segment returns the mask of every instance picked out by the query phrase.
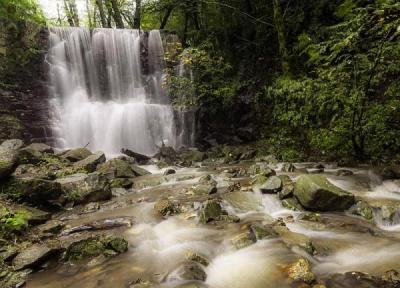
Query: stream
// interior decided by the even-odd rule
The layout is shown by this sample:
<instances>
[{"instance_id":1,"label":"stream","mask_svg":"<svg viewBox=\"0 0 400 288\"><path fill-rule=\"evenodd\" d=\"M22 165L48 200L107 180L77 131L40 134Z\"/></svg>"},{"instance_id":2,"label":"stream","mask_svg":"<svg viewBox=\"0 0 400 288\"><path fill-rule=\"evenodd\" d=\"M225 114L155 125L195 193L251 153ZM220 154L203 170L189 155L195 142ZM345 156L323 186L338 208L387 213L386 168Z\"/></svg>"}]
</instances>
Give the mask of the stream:
<instances>
[{"instance_id":1,"label":"stream","mask_svg":"<svg viewBox=\"0 0 400 288\"><path fill-rule=\"evenodd\" d=\"M232 288L291 287L292 283L284 273L282 268L300 257L305 258L312 264L312 270L318 280L333 274L354 271L380 275L391 269L400 269L400 223L398 211L390 222L374 209L374 221L371 223L360 217L347 213L320 213L321 221L305 221L299 217L303 212L294 211L284 208L276 195L263 194L256 190L252 192L245 189L249 177L233 178L229 171L236 166L221 165L215 167L187 168L177 169L176 174L163 176L164 171L154 167L144 167L154 173L146 178L166 178L162 184L140 189L102 204L100 210L92 213L76 215L74 210L69 212L66 223L72 226L83 224L94 220L120 216L133 217L134 223L131 227L116 231L130 243L128 252L107 260L93 261L83 266L65 265L31 275L27 283L28 288L54 288L69 287L73 288L110 287L195 287ZM370 169L352 169L354 176L335 176L336 169L326 169L324 173L332 183L348 191L367 202L373 207L388 205L400 206L400 183L395 181L380 182ZM317 252L312 255L296 247L288 247L279 236L262 240L241 249L236 249L232 242L233 238L247 229L251 223L269 224L278 219L282 219L290 231L304 234L310 238ZM198 218L198 203L205 200L203 195L194 195L186 190L202 176L209 173L217 181L218 192L210 197L223 197L223 208L230 214L240 217L240 223L217 223L200 224ZM180 276L180 268L189 253L195 253L209 260L209 265L203 268L207 276L205 281L183 281ZM184 207L190 207L175 215L160 217L153 208L156 201L166 198L177 201ZM226 201L228 193L249 193L249 201ZM128 286L138 279L155 283L151 286ZM228 186L237 182L242 184L241 191L229 192ZM281 173L277 168L278 175L285 174L295 180L299 173ZM250 163L241 163L244 167Z\"/></svg>"}]
</instances>

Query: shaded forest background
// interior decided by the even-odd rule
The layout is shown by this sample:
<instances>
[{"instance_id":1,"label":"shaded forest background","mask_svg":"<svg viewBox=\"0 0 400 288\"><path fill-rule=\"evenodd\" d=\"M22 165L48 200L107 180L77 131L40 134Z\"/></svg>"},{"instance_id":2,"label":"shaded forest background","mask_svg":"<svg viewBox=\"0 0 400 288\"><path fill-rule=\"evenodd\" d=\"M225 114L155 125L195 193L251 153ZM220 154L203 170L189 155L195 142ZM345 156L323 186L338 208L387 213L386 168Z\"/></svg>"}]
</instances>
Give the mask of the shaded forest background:
<instances>
[{"instance_id":1,"label":"shaded forest background","mask_svg":"<svg viewBox=\"0 0 400 288\"><path fill-rule=\"evenodd\" d=\"M87 14L83 17L78 15L75 0L64 0L58 7L58 17L48 20L34 0L0 0L0 16L2 23L0 34L0 88L9 89L22 84L31 65L40 65L36 56L42 53L43 46L38 39L44 26L80 26L112 28L161 29L178 35L182 44L167 50L165 83L175 106L197 109L201 125L199 145L206 148L212 142L232 144L250 142L285 161L322 159L344 161L400 162L400 3L395 0L219 0L212 1L200 0L86 0ZM179 64L192 73L178 73L175 67Z\"/></svg>"}]
</instances>

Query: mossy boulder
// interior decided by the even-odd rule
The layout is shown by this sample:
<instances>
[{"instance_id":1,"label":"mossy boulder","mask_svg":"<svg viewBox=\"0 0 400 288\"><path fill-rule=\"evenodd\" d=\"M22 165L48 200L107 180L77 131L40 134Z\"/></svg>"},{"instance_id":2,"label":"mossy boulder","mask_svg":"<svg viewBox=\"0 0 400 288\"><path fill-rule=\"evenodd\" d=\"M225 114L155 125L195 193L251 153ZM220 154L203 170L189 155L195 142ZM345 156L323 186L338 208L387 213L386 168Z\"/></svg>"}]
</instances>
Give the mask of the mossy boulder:
<instances>
[{"instance_id":1,"label":"mossy boulder","mask_svg":"<svg viewBox=\"0 0 400 288\"><path fill-rule=\"evenodd\" d=\"M11 179L0 186L0 191L7 197L16 201L23 201L34 205L43 206L49 205L60 197L62 193L61 187L59 183L53 181L32 177L12 177Z\"/></svg>"},{"instance_id":2,"label":"mossy boulder","mask_svg":"<svg viewBox=\"0 0 400 288\"><path fill-rule=\"evenodd\" d=\"M300 204L307 209L315 211L342 211L351 207L355 202L354 196L350 193L339 188L334 185L323 175L301 175L295 184L294 193L295 197L299 200Z\"/></svg>"},{"instance_id":3,"label":"mossy boulder","mask_svg":"<svg viewBox=\"0 0 400 288\"><path fill-rule=\"evenodd\" d=\"M164 199L166 200L160 200L155 203L154 208L154 209L159 215L164 216L172 215L178 212L178 210L174 203L172 201L168 200Z\"/></svg>"},{"instance_id":4,"label":"mossy boulder","mask_svg":"<svg viewBox=\"0 0 400 288\"><path fill-rule=\"evenodd\" d=\"M221 215L223 214L223 210L220 204L217 200L208 200L204 204L200 214L200 219L199 219L201 223L205 224L209 222L214 220L218 220Z\"/></svg>"},{"instance_id":5,"label":"mossy boulder","mask_svg":"<svg viewBox=\"0 0 400 288\"><path fill-rule=\"evenodd\" d=\"M256 174L262 175L266 177L268 177L276 175L276 172L267 165L269 164L263 163L259 163L252 165L248 170L248 174L253 175L258 175Z\"/></svg>"},{"instance_id":6,"label":"mossy boulder","mask_svg":"<svg viewBox=\"0 0 400 288\"><path fill-rule=\"evenodd\" d=\"M136 176L129 163L128 162L121 159L111 159L105 163L98 166L97 172L101 174L105 175L111 179L118 178L132 178Z\"/></svg>"},{"instance_id":7,"label":"mossy boulder","mask_svg":"<svg viewBox=\"0 0 400 288\"><path fill-rule=\"evenodd\" d=\"M0 146L0 181L7 179L13 172L16 167L18 162L16 161L18 160L17 156L17 152L23 145L23 144L22 140L14 139L12 140L7 140L3 142Z\"/></svg>"},{"instance_id":8,"label":"mossy boulder","mask_svg":"<svg viewBox=\"0 0 400 288\"><path fill-rule=\"evenodd\" d=\"M314 274L312 272L311 265L309 261L303 258L300 258L300 259L293 263L289 265L285 268L285 271L290 279L297 281L303 282L308 284L312 284L315 280L316 278Z\"/></svg>"},{"instance_id":9,"label":"mossy boulder","mask_svg":"<svg viewBox=\"0 0 400 288\"><path fill-rule=\"evenodd\" d=\"M23 148L18 151L18 162L21 164L35 164L39 163L46 154L53 154L54 152L53 148L43 143L33 143Z\"/></svg>"},{"instance_id":10,"label":"mossy boulder","mask_svg":"<svg viewBox=\"0 0 400 288\"><path fill-rule=\"evenodd\" d=\"M254 236L251 232L252 231L245 231L233 237L231 240L232 245L238 250L249 246L255 243L256 241L255 237Z\"/></svg>"},{"instance_id":11,"label":"mossy boulder","mask_svg":"<svg viewBox=\"0 0 400 288\"><path fill-rule=\"evenodd\" d=\"M366 202L364 201L359 201L352 207L351 208L349 212L351 213L351 214L359 216L370 222L373 222L374 218L374 215L372 207Z\"/></svg>"},{"instance_id":12,"label":"mossy boulder","mask_svg":"<svg viewBox=\"0 0 400 288\"><path fill-rule=\"evenodd\" d=\"M282 175L278 176L282 181L283 186L281 190L281 191L278 192L278 196L281 200L284 199L289 198L293 196L294 188L294 184L290 177L286 175Z\"/></svg>"},{"instance_id":13,"label":"mossy boulder","mask_svg":"<svg viewBox=\"0 0 400 288\"><path fill-rule=\"evenodd\" d=\"M107 257L114 256L126 252L128 249L128 242L124 239L119 237L109 236L94 236L73 243L69 246L67 250L65 255L64 260L73 262L80 261L84 261L98 256L103 255Z\"/></svg>"},{"instance_id":14,"label":"mossy boulder","mask_svg":"<svg viewBox=\"0 0 400 288\"><path fill-rule=\"evenodd\" d=\"M283 199L281 203L282 203L282 206L288 209L295 211L303 211L304 209L299 202L295 197L291 197L289 198Z\"/></svg>"},{"instance_id":15,"label":"mossy boulder","mask_svg":"<svg viewBox=\"0 0 400 288\"><path fill-rule=\"evenodd\" d=\"M91 151L90 151L86 148L78 148L74 149L68 150L60 155L61 158L72 162L76 162L87 158L88 157L92 155Z\"/></svg>"},{"instance_id":16,"label":"mossy boulder","mask_svg":"<svg viewBox=\"0 0 400 288\"><path fill-rule=\"evenodd\" d=\"M80 173L57 179L55 182L59 184L62 190L62 194L63 202L72 202L76 204L80 204L111 199L112 195L110 185L103 175L98 173L94 173L88 174Z\"/></svg>"},{"instance_id":17,"label":"mossy boulder","mask_svg":"<svg viewBox=\"0 0 400 288\"><path fill-rule=\"evenodd\" d=\"M272 176L268 178L267 181L258 187L262 193L267 194L275 194L281 191L283 186L282 181L279 177L275 176Z\"/></svg>"},{"instance_id":18,"label":"mossy boulder","mask_svg":"<svg viewBox=\"0 0 400 288\"><path fill-rule=\"evenodd\" d=\"M97 166L107 161L104 153L100 151L98 151L83 159L74 163L74 167L85 169L86 171L90 173L95 171L97 168Z\"/></svg>"}]
</instances>

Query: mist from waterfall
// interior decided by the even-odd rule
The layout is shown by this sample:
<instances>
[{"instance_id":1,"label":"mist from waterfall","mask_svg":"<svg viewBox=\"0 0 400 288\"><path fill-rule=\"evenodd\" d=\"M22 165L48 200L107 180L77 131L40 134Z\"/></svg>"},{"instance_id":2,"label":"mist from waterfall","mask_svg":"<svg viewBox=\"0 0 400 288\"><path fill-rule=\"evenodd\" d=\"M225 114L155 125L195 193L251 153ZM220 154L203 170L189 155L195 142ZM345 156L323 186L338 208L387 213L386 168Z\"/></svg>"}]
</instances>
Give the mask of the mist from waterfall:
<instances>
[{"instance_id":1,"label":"mist from waterfall","mask_svg":"<svg viewBox=\"0 0 400 288\"><path fill-rule=\"evenodd\" d=\"M178 148L182 146L192 146L194 138L192 129L194 121L180 111L173 111L167 94L162 86L163 79L164 55L162 39L159 30L153 30L148 33L143 33L138 30L100 29L90 30L86 28L50 28L50 46L48 55L49 71L49 88L54 110L53 129L59 148L81 147L87 145L91 150L103 150L109 155L118 154L122 148L128 148L140 153L152 155L162 143Z\"/></svg>"}]
</instances>

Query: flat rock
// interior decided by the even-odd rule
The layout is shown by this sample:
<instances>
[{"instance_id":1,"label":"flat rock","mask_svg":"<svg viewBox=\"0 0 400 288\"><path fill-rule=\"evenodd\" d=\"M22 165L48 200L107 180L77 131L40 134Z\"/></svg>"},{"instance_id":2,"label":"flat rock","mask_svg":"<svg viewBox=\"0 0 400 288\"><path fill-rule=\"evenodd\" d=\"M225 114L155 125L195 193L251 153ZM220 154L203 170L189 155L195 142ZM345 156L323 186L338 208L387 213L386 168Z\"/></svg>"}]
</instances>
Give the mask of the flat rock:
<instances>
[{"instance_id":1,"label":"flat rock","mask_svg":"<svg viewBox=\"0 0 400 288\"><path fill-rule=\"evenodd\" d=\"M301 175L295 185L294 194L302 206L309 210L322 211L342 211L348 209L355 203L355 199L352 194L341 189L332 184L324 175Z\"/></svg>"},{"instance_id":2,"label":"flat rock","mask_svg":"<svg viewBox=\"0 0 400 288\"><path fill-rule=\"evenodd\" d=\"M22 270L28 268L34 268L42 263L52 255L60 250L58 249L49 247L44 244L35 244L25 249L15 257L13 261L13 265L15 270Z\"/></svg>"}]
</instances>

